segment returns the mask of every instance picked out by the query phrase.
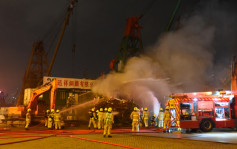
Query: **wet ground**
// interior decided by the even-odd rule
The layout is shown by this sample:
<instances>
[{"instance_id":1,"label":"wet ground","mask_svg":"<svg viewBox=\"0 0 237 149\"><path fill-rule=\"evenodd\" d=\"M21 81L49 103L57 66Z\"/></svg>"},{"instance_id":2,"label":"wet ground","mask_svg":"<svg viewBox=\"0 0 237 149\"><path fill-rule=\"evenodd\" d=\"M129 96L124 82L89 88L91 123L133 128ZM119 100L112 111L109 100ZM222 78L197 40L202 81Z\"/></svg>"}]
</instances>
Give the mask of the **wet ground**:
<instances>
[{"instance_id":1,"label":"wet ground","mask_svg":"<svg viewBox=\"0 0 237 149\"><path fill-rule=\"evenodd\" d=\"M112 138L104 138L102 134L104 130L90 130L74 127L66 128L63 130L49 130L41 126L42 127L32 127L27 131L22 128L12 128L9 130L0 130L0 148L9 149L22 149L28 149L38 148L42 149L46 148L55 149L66 149L64 148L73 149L79 149L83 148L94 149L101 148L106 149L113 148L127 148L158 149L180 149L200 148L207 149L228 149L237 149L237 132L230 130L215 130L209 133L200 133L180 134L164 133L160 132L155 128L145 129L141 129L139 133L131 132L130 128L117 129L113 129L112 134Z\"/></svg>"}]
</instances>

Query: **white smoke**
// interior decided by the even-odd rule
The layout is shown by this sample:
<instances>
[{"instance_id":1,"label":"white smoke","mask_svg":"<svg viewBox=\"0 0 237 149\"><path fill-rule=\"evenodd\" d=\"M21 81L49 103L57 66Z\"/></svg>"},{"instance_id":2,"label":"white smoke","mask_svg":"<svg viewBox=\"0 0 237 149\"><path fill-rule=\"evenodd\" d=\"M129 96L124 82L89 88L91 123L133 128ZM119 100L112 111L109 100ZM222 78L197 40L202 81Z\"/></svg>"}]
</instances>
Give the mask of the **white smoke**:
<instances>
[{"instance_id":1,"label":"white smoke","mask_svg":"<svg viewBox=\"0 0 237 149\"><path fill-rule=\"evenodd\" d=\"M141 107L147 107L157 115L161 104L159 103L165 104L164 97L169 95L174 92L180 92L203 91L210 88L210 81L211 75L210 70L213 70L213 64L215 51L213 47L213 43L216 36L216 28L215 21L211 21L206 16L196 12L193 16L186 19L183 19L179 29L175 31L164 34L153 47L149 49L147 53L138 57L133 57L128 60L123 73L119 73L111 72L110 74L106 75L104 79L98 79L93 89L94 92L110 97L124 97L133 100ZM217 11L213 9L212 11Z\"/></svg>"}]
</instances>

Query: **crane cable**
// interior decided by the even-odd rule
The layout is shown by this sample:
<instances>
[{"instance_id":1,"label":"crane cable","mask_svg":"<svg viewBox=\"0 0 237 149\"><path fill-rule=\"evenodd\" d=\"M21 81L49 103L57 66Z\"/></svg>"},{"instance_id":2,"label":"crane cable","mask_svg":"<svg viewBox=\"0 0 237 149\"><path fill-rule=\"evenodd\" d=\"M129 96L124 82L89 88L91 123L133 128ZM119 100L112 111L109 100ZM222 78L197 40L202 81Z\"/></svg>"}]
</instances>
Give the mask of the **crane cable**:
<instances>
[{"instance_id":1,"label":"crane cable","mask_svg":"<svg viewBox=\"0 0 237 149\"><path fill-rule=\"evenodd\" d=\"M180 6L181 2L181 0L178 0L178 1L176 5L175 9L174 9L168 24L166 28L167 33L169 31L174 20L176 14Z\"/></svg>"},{"instance_id":2,"label":"crane cable","mask_svg":"<svg viewBox=\"0 0 237 149\"><path fill-rule=\"evenodd\" d=\"M66 11L67 13L68 5L69 4L66 4L63 10L60 14L59 16L60 16L53 24L52 22L52 26L51 26L43 37L43 39L44 39L48 40L44 43L46 43L47 46L48 44L48 50L46 54L48 56L53 48L54 43L55 45L56 39L59 35L61 27L62 26L64 22L66 12L65 14Z\"/></svg>"}]
</instances>

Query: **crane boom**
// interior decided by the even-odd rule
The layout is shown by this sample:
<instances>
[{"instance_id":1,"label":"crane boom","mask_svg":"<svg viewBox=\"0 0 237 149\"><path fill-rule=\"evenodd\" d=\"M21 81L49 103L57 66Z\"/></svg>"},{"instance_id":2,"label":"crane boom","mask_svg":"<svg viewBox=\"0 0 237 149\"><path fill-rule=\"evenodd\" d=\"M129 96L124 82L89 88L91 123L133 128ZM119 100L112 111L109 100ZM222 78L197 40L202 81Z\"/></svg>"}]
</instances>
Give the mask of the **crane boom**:
<instances>
[{"instance_id":1,"label":"crane boom","mask_svg":"<svg viewBox=\"0 0 237 149\"><path fill-rule=\"evenodd\" d=\"M33 91L30 98L29 103L27 107L28 108L29 108L33 111L37 111L36 109L38 98L41 95L46 92L50 90L50 109L54 109L55 105L56 92L57 86L57 81L55 78L54 80L48 83Z\"/></svg>"},{"instance_id":2,"label":"crane boom","mask_svg":"<svg viewBox=\"0 0 237 149\"><path fill-rule=\"evenodd\" d=\"M60 34L59 39L57 42L56 47L54 51L53 57L50 64L48 69L47 72L47 76L51 76L51 73L52 67L54 63L56 56L62 40L67 24L68 26L70 16L72 12L73 8L75 4L76 1L77 3L77 0L72 0L70 5L69 5L66 17L64 21L64 24L62 30Z\"/></svg>"}]
</instances>

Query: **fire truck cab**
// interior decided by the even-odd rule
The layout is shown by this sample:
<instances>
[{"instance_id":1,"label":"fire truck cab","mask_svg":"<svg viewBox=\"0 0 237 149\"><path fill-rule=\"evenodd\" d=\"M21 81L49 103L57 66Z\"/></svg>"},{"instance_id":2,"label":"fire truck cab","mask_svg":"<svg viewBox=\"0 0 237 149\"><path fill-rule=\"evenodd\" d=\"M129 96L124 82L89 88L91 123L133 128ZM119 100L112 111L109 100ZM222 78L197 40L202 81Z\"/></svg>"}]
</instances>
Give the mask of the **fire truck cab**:
<instances>
[{"instance_id":1,"label":"fire truck cab","mask_svg":"<svg viewBox=\"0 0 237 149\"><path fill-rule=\"evenodd\" d=\"M175 127L185 129L199 129L205 132L211 131L214 128L229 127L233 128L237 128L237 104L235 100L237 96L232 94L232 92L228 91L219 91L217 92L208 92L186 93L181 93L173 94L167 103L173 116L171 120L172 120L172 127Z\"/></svg>"}]
</instances>

